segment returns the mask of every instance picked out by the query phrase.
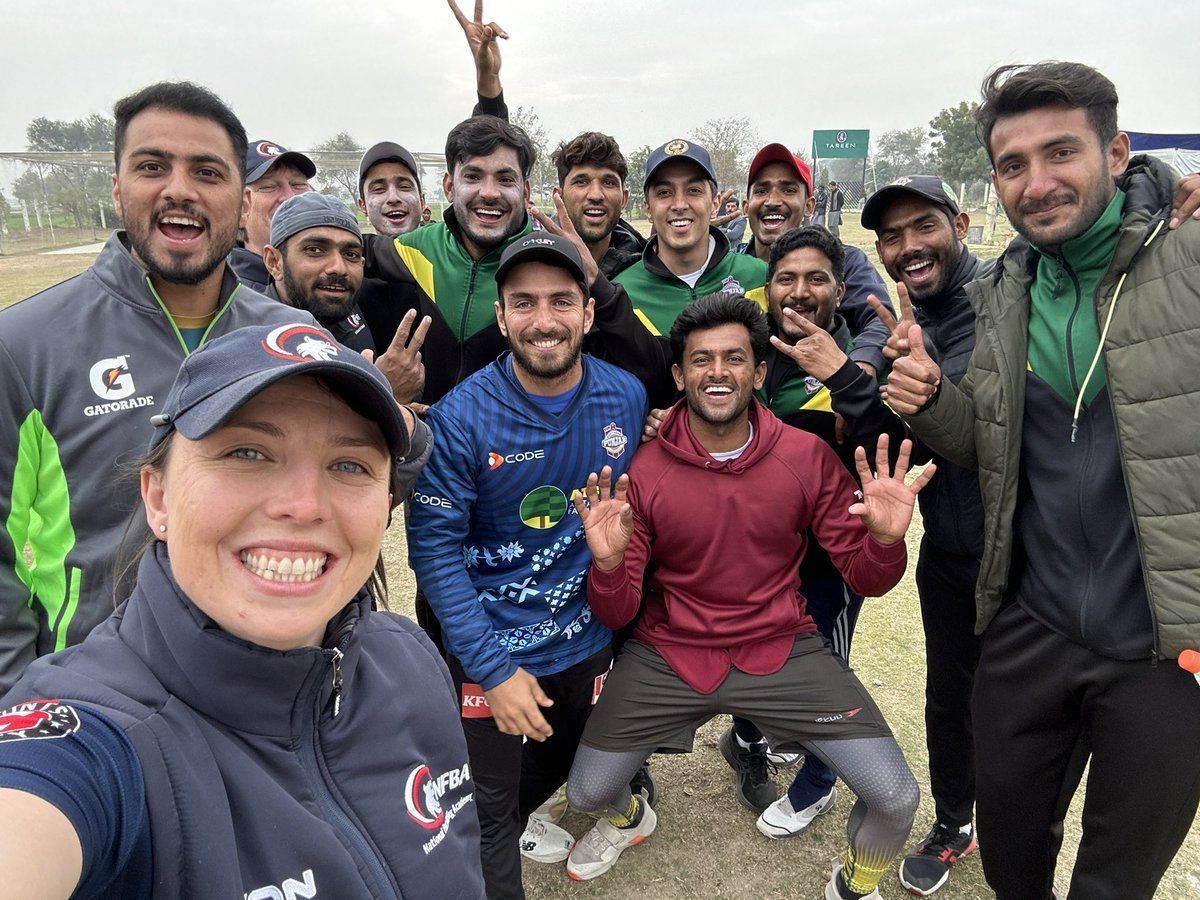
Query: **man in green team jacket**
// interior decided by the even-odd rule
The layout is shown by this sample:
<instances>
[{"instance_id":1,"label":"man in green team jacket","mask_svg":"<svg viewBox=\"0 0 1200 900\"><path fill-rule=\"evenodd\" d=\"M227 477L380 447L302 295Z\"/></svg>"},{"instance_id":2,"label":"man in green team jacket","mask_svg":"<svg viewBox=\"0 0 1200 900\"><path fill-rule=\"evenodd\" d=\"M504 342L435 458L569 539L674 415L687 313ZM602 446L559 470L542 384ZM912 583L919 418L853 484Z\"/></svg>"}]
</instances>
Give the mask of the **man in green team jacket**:
<instances>
[{"instance_id":1,"label":"man in green team jacket","mask_svg":"<svg viewBox=\"0 0 1200 900\"><path fill-rule=\"evenodd\" d=\"M644 188L647 212L655 231L639 262L620 273L614 281L626 289L639 320L656 335L667 335L677 315L691 301L711 293L743 294L764 306L763 289L768 267L762 260L732 251L724 234L709 223L716 209L717 181L708 150L684 139L674 139L650 152L646 162Z\"/></svg>"}]
</instances>

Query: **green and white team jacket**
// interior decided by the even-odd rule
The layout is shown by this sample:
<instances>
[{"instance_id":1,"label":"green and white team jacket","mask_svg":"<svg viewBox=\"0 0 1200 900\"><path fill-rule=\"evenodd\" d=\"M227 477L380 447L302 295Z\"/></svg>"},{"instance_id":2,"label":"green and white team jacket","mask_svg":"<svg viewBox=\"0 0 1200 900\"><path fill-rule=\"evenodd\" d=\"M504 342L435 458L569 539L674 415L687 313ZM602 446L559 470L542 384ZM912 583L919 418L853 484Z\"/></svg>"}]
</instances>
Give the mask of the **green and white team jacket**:
<instances>
[{"instance_id":1,"label":"green and white team jacket","mask_svg":"<svg viewBox=\"0 0 1200 900\"><path fill-rule=\"evenodd\" d=\"M132 520L139 501L138 476L127 467L145 452L152 430L149 420L165 397L187 352L182 336L157 296L144 269L131 257L122 232L113 232L94 264L81 274L0 311L0 385L4 394L0 414L0 694L5 693L31 659L78 642L114 609L114 596L124 600L127 585L114 585L114 562L124 534L141 535L143 524ZM308 313L283 305L241 286L227 267L218 311L201 342L251 324L313 322Z\"/></svg>"}]
</instances>

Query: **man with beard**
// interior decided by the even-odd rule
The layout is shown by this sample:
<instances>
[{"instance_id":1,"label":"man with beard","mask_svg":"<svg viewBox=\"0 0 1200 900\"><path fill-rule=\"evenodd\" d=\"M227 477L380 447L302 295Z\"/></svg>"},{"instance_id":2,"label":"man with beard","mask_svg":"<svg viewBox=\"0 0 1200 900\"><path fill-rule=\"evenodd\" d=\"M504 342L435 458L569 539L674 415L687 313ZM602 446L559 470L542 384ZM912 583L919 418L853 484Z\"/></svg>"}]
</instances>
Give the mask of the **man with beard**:
<instances>
[{"instance_id":1,"label":"man with beard","mask_svg":"<svg viewBox=\"0 0 1200 900\"><path fill-rule=\"evenodd\" d=\"M766 291L773 341L766 355L766 376L755 396L786 424L813 433L825 441L849 470L854 471L854 451L859 445L873 451L881 434L890 435L890 446L897 449L905 435L904 425L879 399L876 380L851 361L854 340L837 307L845 292L843 245L822 228L811 226L789 231L772 244ZM748 720L736 716L718 744L738 776L738 800L759 814L757 828L770 838L788 838L799 834L836 802L835 775L817 756L809 755L783 798L779 798L768 774L769 749L760 730ZM847 660L863 597L846 584L824 548L810 536L810 544L798 571L809 613L840 659Z\"/></svg>"},{"instance_id":2,"label":"man with beard","mask_svg":"<svg viewBox=\"0 0 1200 900\"><path fill-rule=\"evenodd\" d=\"M947 884L953 863L978 847L972 825L975 794L974 751L970 701L980 648L975 628L974 590L982 551L983 519L977 474L933 454L939 470L919 499L924 527L916 575L925 639L926 672L925 717L931 790L937 815L932 829L899 866L899 880L911 892L927 897ZM889 309L872 297L880 318L893 332L884 354L892 358L907 352L907 328L916 320L944 375L957 385L962 379L975 344L975 316L965 289L969 282L992 275L994 261L982 262L964 245L969 219L936 175L904 176L873 194L862 211L862 226L877 233L876 247L887 274L896 281L902 314L898 323ZM929 458L929 452L919 447L917 459Z\"/></svg>"},{"instance_id":3,"label":"man with beard","mask_svg":"<svg viewBox=\"0 0 1200 900\"><path fill-rule=\"evenodd\" d=\"M722 712L753 717L781 747L806 747L836 767L859 798L848 824L850 844L823 892L826 900L880 896L875 886L906 839L920 792L881 713L849 668L828 649L807 613L796 574L812 529L848 582L861 594L883 594L899 581L907 561L903 538L927 472L905 486L909 445L902 445L894 473L888 462L888 441L880 440L873 477L862 448L855 452L861 492L834 453L816 436L788 427L752 397L766 377L767 322L756 304L718 293L686 307L672 326L673 374L685 397L670 411L658 437L641 448L628 475L615 480L609 467L589 476L583 496L574 500L593 557L587 587L595 614L612 629L637 621L585 731L567 786L571 805L609 815L571 850L567 872L581 880L597 877L612 867L621 852L653 832L657 816L626 787L629 776L655 747L691 751L695 729Z\"/></svg>"},{"instance_id":4,"label":"man with beard","mask_svg":"<svg viewBox=\"0 0 1200 900\"><path fill-rule=\"evenodd\" d=\"M615 281L626 289L638 318L654 335L667 336L676 317L689 302L711 293L745 294L755 300L761 297L766 274L766 263L732 251L724 234L710 222L717 210L717 180L708 150L684 139L674 139L653 150L646 159L644 187L646 210L655 232L639 261L616 276Z\"/></svg>"},{"instance_id":5,"label":"man with beard","mask_svg":"<svg viewBox=\"0 0 1200 900\"><path fill-rule=\"evenodd\" d=\"M627 164L614 137L596 132L585 132L557 147L551 158L556 168L563 201L574 228L583 239L601 272L610 280L640 259L647 242L621 215L630 195L625 185L628 172Z\"/></svg>"},{"instance_id":6,"label":"man with beard","mask_svg":"<svg viewBox=\"0 0 1200 900\"><path fill-rule=\"evenodd\" d=\"M752 160L749 170L745 211L753 234L750 241L738 247L739 252L752 254L765 262L769 261L772 245L783 235L802 225L813 212L815 204L811 171L807 163L779 142L762 147ZM838 308L855 338L851 358L876 374L884 369L883 346L888 336L886 328L880 324L868 301L870 294L887 297L883 281L862 250L851 245L842 244L845 259L844 294Z\"/></svg>"},{"instance_id":7,"label":"man with beard","mask_svg":"<svg viewBox=\"0 0 1200 900\"><path fill-rule=\"evenodd\" d=\"M646 412L646 394L634 376L581 352L594 313L583 256L568 238L539 231L517 237L500 256L495 273L498 297L492 309L511 351L471 376L430 408L427 420L435 435L434 452L416 485L408 515L409 561L437 616L466 731L481 830L483 865L489 898L523 898L518 839L529 815L565 782L582 729L611 661L611 633L594 619L584 587L589 558L580 522L568 500L584 486L589 472L607 463L622 472L628 467ZM475 215L475 202L498 208L500 198L474 192L466 214ZM560 860L571 846L567 835ZM530 829L546 827L535 818Z\"/></svg>"},{"instance_id":8,"label":"man with beard","mask_svg":"<svg viewBox=\"0 0 1200 900\"><path fill-rule=\"evenodd\" d=\"M1200 511L1200 464L1193 425L1200 419L1200 351L1194 337L1200 327L1200 226L1172 208L1173 174L1147 156L1130 159L1128 137L1117 129L1117 92L1106 76L1080 63L1003 66L986 76L976 118L1000 201L1018 233L990 276L971 284L978 340L965 375L956 386L927 353L919 324L908 327L909 351L895 361L887 388L889 401L927 445L956 464L978 468L984 511L982 558L976 592L976 629L983 637L973 696L979 840L985 874L999 900L1050 897L1065 811L1088 765L1081 838L1069 895L1093 898L1149 898L1188 831L1200 800L1200 706L1195 679L1174 662L1182 652L1200 647L1195 527Z\"/></svg>"},{"instance_id":9,"label":"man with beard","mask_svg":"<svg viewBox=\"0 0 1200 900\"><path fill-rule=\"evenodd\" d=\"M0 549L0 687L6 691L31 659L76 643L113 610L113 560L138 497L135 481L114 476L114 472L143 453L151 432L150 417L166 395L183 358L207 340L246 325L309 319L238 284L225 260L235 240L244 200L245 131L233 112L214 94L192 83L163 83L148 87L116 103L113 200L126 228L112 234L92 266L82 274L0 312L0 378L5 386L0 433L0 519L8 530ZM127 584L119 571L115 598L123 600Z\"/></svg>"},{"instance_id":10,"label":"man with beard","mask_svg":"<svg viewBox=\"0 0 1200 900\"><path fill-rule=\"evenodd\" d=\"M246 177L245 198L246 210L242 217L243 240L230 253L230 265L241 282L256 291L264 292L270 277L263 258L264 249L270 238L271 219L276 211L288 198L314 190L308 180L316 175L316 164L304 154L289 150L271 141L259 139L248 143L245 164Z\"/></svg>"}]
</instances>

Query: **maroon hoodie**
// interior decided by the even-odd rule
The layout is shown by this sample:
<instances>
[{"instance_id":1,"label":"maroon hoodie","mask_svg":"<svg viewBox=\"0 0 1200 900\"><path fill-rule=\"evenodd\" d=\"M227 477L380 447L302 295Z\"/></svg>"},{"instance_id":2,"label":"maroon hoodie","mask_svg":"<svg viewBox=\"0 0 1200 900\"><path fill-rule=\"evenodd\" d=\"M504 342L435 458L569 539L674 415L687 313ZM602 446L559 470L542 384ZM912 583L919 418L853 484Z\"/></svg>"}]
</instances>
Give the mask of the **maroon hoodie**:
<instances>
[{"instance_id":1,"label":"maroon hoodie","mask_svg":"<svg viewBox=\"0 0 1200 900\"><path fill-rule=\"evenodd\" d=\"M634 637L655 647L685 682L700 693L711 693L722 683L732 665L749 674L766 675L781 669L798 634L816 630L801 592L798 572L810 526L849 586L863 596L881 596L902 577L907 561L904 541L886 546L871 538L861 520L846 510L858 500L856 484L831 448L821 438L788 426L755 400L748 411L754 438L739 458L724 463L713 459L691 432L684 400L669 412L656 439L640 448L630 468L629 500L634 514L634 533L621 565L606 573L592 565L587 586L590 605L601 622L615 631L635 618L643 600L643 577L647 573L644 611L636 626Z\"/></svg>"}]
</instances>

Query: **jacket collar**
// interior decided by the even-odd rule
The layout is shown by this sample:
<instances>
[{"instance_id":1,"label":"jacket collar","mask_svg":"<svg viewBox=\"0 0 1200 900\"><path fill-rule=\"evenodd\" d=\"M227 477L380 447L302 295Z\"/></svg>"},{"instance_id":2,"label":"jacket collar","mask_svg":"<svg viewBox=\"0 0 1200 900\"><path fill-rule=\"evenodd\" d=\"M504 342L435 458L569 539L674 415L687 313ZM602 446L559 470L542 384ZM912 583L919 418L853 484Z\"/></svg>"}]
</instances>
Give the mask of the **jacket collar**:
<instances>
[{"instance_id":1,"label":"jacket collar","mask_svg":"<svg viewBox=\"0 0 1200 900\"><path fill-rule=\"evenodd\" d=\"M694 436L689 423L686 397L676 402L670 410L660 429L658 439L663 449L672 456L688 464L711 471L736 475L748 470L772 450L782 434L783 423L767 408L752 396L747 416L753 428L753 436L749 446L737 459L724 461L715 460Z\"/></svg>"},{"instance_id":2,"label":"jacket collar","mask_svg":"<svg viewBox=\"0 0 1200 900\"><path fill-rule=\"evenodd\" d=\"M466 259L471 259L464 242L462 227L458 222L453 206L448 206L443 213L443 223ZM478 261L479 263L498 262L501 254L512 242L522 237L532 230L533 225L531 217L525 213L521 229L488 253Z\"/></svg>"},{"instance_id":3,"label":"jacket collar","mask_svg":"<svg viewBox=\"0 0 1200 900\"><path fill-rule=\"evenodd\" d=\"M196 711L237 731L279 737L293 736L312 709L314 685L319 685L320 709L326 708L333 690L332 661L335 647L344 654L340 664L344 686L351 684L359 652L357 631L370 609L370 598L364 589L331 621L324 648L304 648L288 651L277 651L249 643L224 632L181 591L172 574L166 545L157 541L139 563L137 585L124 607L118 636L143 661L166 691Z\"/></svg>"},{"instance_id":4,"label":"jacket collar","mask_svg":"<svg viewBox=\"0 0 1200 900\"><path fill-rule=\"evenodd\" d=\"M677 280L678 276L667 268L658 255L658 237L654 236L649 240L642 254L643 263L648 271L660 277ZM704 271L701 276L701 280L710 272L715 269L730 252L729 242L725 235L718 229L710 225L709 233L716 241L713 253Z\"/></svg>"},{"instance_id":5,"label":"jacket collar","mask_svg":"<svg viewBox=\"0 0 1200 900\"><path fill-rule=\"evenodd\" d=\"M165 311L159 302L151 286L147 270L135 260L129 248L128 239L124 230L116 230L111 233L103 248L91 267L93 273L110 292L129 303L155 311ZM229 265L225 264L219 294L218 308L223 308L240 284Z\"/></svg>"}]
</instances>

